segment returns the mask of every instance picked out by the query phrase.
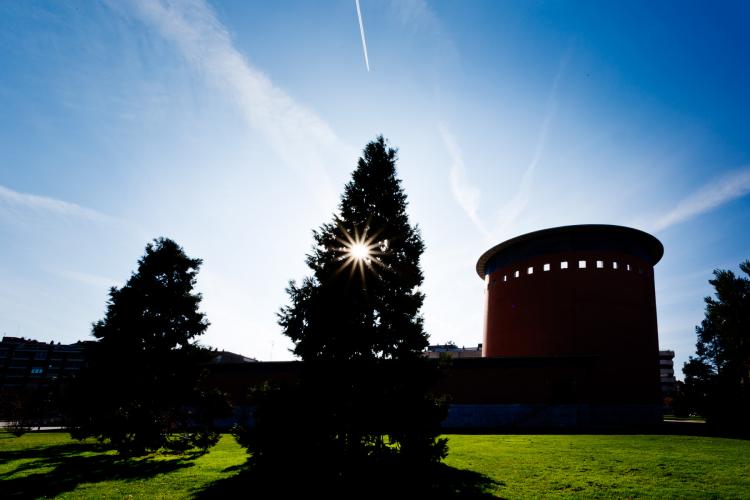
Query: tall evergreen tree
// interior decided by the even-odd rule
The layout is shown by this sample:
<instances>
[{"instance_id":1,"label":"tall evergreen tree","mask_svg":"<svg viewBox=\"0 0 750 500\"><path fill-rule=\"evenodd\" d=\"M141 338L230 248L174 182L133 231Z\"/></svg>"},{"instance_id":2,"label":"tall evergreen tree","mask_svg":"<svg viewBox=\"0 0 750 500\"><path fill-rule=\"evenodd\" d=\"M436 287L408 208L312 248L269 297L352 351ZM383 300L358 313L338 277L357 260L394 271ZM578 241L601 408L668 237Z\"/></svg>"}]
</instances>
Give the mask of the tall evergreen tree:
<instances>
[{"instance_id":1,"label":"tall evergreen tree","mask_svg":"<svg viewBox=\"0 0 750 500\"><path fill-rule=\"evenodd\" d=\"M705 411L710 421L725 426L742 426L747 433L750 416L750 278L750 260L740 264L740 268L748 277L739 276L728 270L715 270L713 279L709 281L715 290L715 297L705 297L706 311L701 325L697 327L696 358L691 357L683 370L686 376L685 389L692 405Z\"/></svg>"},{"instance_id":2,"label":"tall evergreen tree","mask_svg":"<svg viewBox=\"0 0 750 500\"><path fill-rule=\"evenodd\" d=\"M420 312L424 297L419 288L423 281L419 260L424 248L419 229L410 225L406 211L406 196L396 175L396 150L387 146L385 139L381 136L366 146L350 181L345 187L339 209L332 222L324 225L314 233L315 247L306 262L314 274L298 287L293 282L288 289L292 304L282 309L279 323L295 344L294 353L306 361L327 360L411 359L420 357L428 342Z\"/></svg>"},{"instance_id":3,"label":"tall evergreen tree","mask_svg":"<svg viewBox=\"0 0 750 500\"><path fill-rule=\"evenodd\" d=\"M147 245L145 254L138 262L138 268L122 288L111 287L105 317L93 325L93 334L98 340L88 348L87 358L88 364L74 388L71 409L74 436L81 438L92 436L108 441L121 452L137 454L163 447L209 446L217 441L218 435L209 428L214 408L220 408L221 402L217 395L200 389L201 362L208 360L210 353L194 341L204 333L209 323L199 309L201 295L193 290L202 260L188 257L180 246L170 239L160 238Z\"/></svg>"},{"instance_id":4,"label":"tall evergreen tree","mask_svg":"<svg viewBox=\"0 0 750 500\"><path fill-rule=\"evenodd\" d=\"M344 192L334 219L314 232L315 246L306 261L313 275L287 289L291 302L279 312L279 323L294 345L293 352L303 360L302 385L285 391L262 391L254 430L239 434L240 440L248 445L257 462L287 462L293 457L307 457L309 463L324 463L336 474L360 474L375 463L407 461L412 466L437 464L446 454L446 441L437 438L446 407L430 393L436 377L436 367L422 356L428 341L420 311L425 295L419 290L424 280L419 261L425 247L418 228L411 225L406 211L408 202L396 173L397 153L382 136L367 145Z\"/></svg>"}]
</instances>

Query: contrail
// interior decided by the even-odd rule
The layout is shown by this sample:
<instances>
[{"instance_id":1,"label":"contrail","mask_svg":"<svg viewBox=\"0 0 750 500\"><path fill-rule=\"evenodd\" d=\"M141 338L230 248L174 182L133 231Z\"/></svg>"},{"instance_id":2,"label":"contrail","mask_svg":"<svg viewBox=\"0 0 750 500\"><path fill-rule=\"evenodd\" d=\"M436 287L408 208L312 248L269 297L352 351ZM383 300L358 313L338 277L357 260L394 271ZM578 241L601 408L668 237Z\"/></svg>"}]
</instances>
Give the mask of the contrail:
<instances>
[{"instance_id":1,"label":"contrail","mask_svg":"<svg viewBox=\"0 0 750 500\"><path fill-rule=\"evenodd\" d=\"M359 0L355 0L356 8L358 16L360 32L363 47L364 55L366 66L368 72L370 71L367 48L364 30L362 17L360 8L360 4Z\"/></svg>"}]
</instances>

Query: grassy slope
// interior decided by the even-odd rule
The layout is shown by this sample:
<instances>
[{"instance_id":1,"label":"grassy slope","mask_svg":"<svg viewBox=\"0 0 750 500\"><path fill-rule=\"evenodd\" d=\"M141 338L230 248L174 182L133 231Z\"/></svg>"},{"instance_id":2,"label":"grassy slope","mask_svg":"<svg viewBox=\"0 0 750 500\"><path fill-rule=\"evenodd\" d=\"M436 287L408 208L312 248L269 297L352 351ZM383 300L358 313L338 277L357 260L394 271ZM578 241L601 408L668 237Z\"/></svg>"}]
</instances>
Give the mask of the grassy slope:
<instances>
[{"instance_id":1,"label":"grassy slope","mask_svg":"<svg viewBox=\"0 0 750 500\"><path fill-rule=\"evenodd\" d=\"M750 498L750 442L729 439L681 436L577 435L452 435L449 442L450 454L446 461L450 466L475 470L495 480L498 485L493 493L507 498L524 498L548 496L563 497L603 497Z\"/></svg>"},{"instance_id":2,"label":"grassy slope","mask_svg":"<svg viewBox=\"0 0 750 500\"><path fill-rule=\"evenodd\" d=\"M608 497L750 498L750 441L685 436L507 435L451 435L448 465L481 473L497 482L493 494L511 498L536 498L545 496ZM228 435L205 456L183 457L159 454L140 459L122 460L111 452L103 451L93 442L78 443L62 433L36 433L17 438L0 432L0 498L31 498L42 495L72 498L182 498L191 496L213 482L236 474L247 455Z\"/></svg>"}]
</instances>

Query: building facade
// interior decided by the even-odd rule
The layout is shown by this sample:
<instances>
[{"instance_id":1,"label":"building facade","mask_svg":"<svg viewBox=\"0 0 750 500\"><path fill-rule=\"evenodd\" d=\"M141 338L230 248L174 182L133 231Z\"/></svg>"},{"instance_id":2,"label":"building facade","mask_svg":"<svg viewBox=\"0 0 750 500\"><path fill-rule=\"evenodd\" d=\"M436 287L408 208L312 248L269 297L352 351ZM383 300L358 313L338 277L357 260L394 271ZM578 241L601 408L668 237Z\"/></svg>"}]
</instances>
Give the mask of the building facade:
<instances>
[{"instance_id":1,"label":"building facade","mask_svg":"<svg viewBox=\"0 0 750 500\"><path fill-rule=\"evenodd\" d=\"M588 394L578 394L574 398L602 421L626 414L631 422L654 422L660 419L661 397L659 378L659 354L654 279L654 266L663 256L663 246L655 237L636 229L607 225L578 225L548 229L519 236L493 247L480 257L476 269L486 286L483 356L489 358L585 358L591 369L586 384Z\"/></svg>"},{"instance_id":2,"label":"building facade","mask_svg":"<svg viewBox=\"0 0 750 500\"><path fill-rule=\"evenodd\" d=\"M443 355L447 355L454 359L471 358L478 358L482 356L482 344L479 344L475 347L459 347L452 343L445 344L429 345L425 353L426 357L432 359L438 359Z\"/></svg>"},{"instance_id":3,"label":"building facade","mask_svg":"<svg viewBox=\"0 0 750 500\"><path fill-rule=\"evenodd\" d=\"M20 337L5 336L0 343L0 389L10 389L33 388L44 386L63 377L73 375L79 372L83 366L84 360L84 353L86 342L81 342L65 345L53 342L47 343Z\"/></svg>"},{"instance_id":4,"label":"building facade","mask_svg":"<svg viewBox=\"0 0 750 500\"><path fill-rule=\"evenodd\" d=\"M673 363L675 352L671 350L659 350L660 383L662 395L667 396L672 395L676 390L676 381L674 371L674 363Z\"/></svg>"}]
</instances>

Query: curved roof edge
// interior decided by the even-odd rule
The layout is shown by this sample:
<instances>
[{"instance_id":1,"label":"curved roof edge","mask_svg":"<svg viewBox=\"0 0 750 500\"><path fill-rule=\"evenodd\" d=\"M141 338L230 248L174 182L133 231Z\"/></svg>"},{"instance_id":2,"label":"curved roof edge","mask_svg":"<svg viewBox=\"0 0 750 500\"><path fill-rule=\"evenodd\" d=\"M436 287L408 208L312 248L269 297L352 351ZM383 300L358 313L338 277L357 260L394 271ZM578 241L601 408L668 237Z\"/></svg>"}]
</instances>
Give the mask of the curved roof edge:
<instances>
[{"instance_id":1,"label":"curved roof edge","mask_svg":"<svg viewBox=\"0 0 750 500\"><path fill-rule=\"evenodd\" d=\"M650 260L651 265L655 265L663 256L664 248L661 242L655 237L650 234L640 230L624 226L600 224L581 224L556 227L530 232L507 240L489 249L481 255L476 265L476 271L480 278L484 279L488 262L497 255L512 248L536 241L541 242L546 239L553 239L561 237L568 237L572 238L584 236L593 236L606 238L608 236L624 237L639 245L643 249Z\"/></svg>"}]
</instances>

